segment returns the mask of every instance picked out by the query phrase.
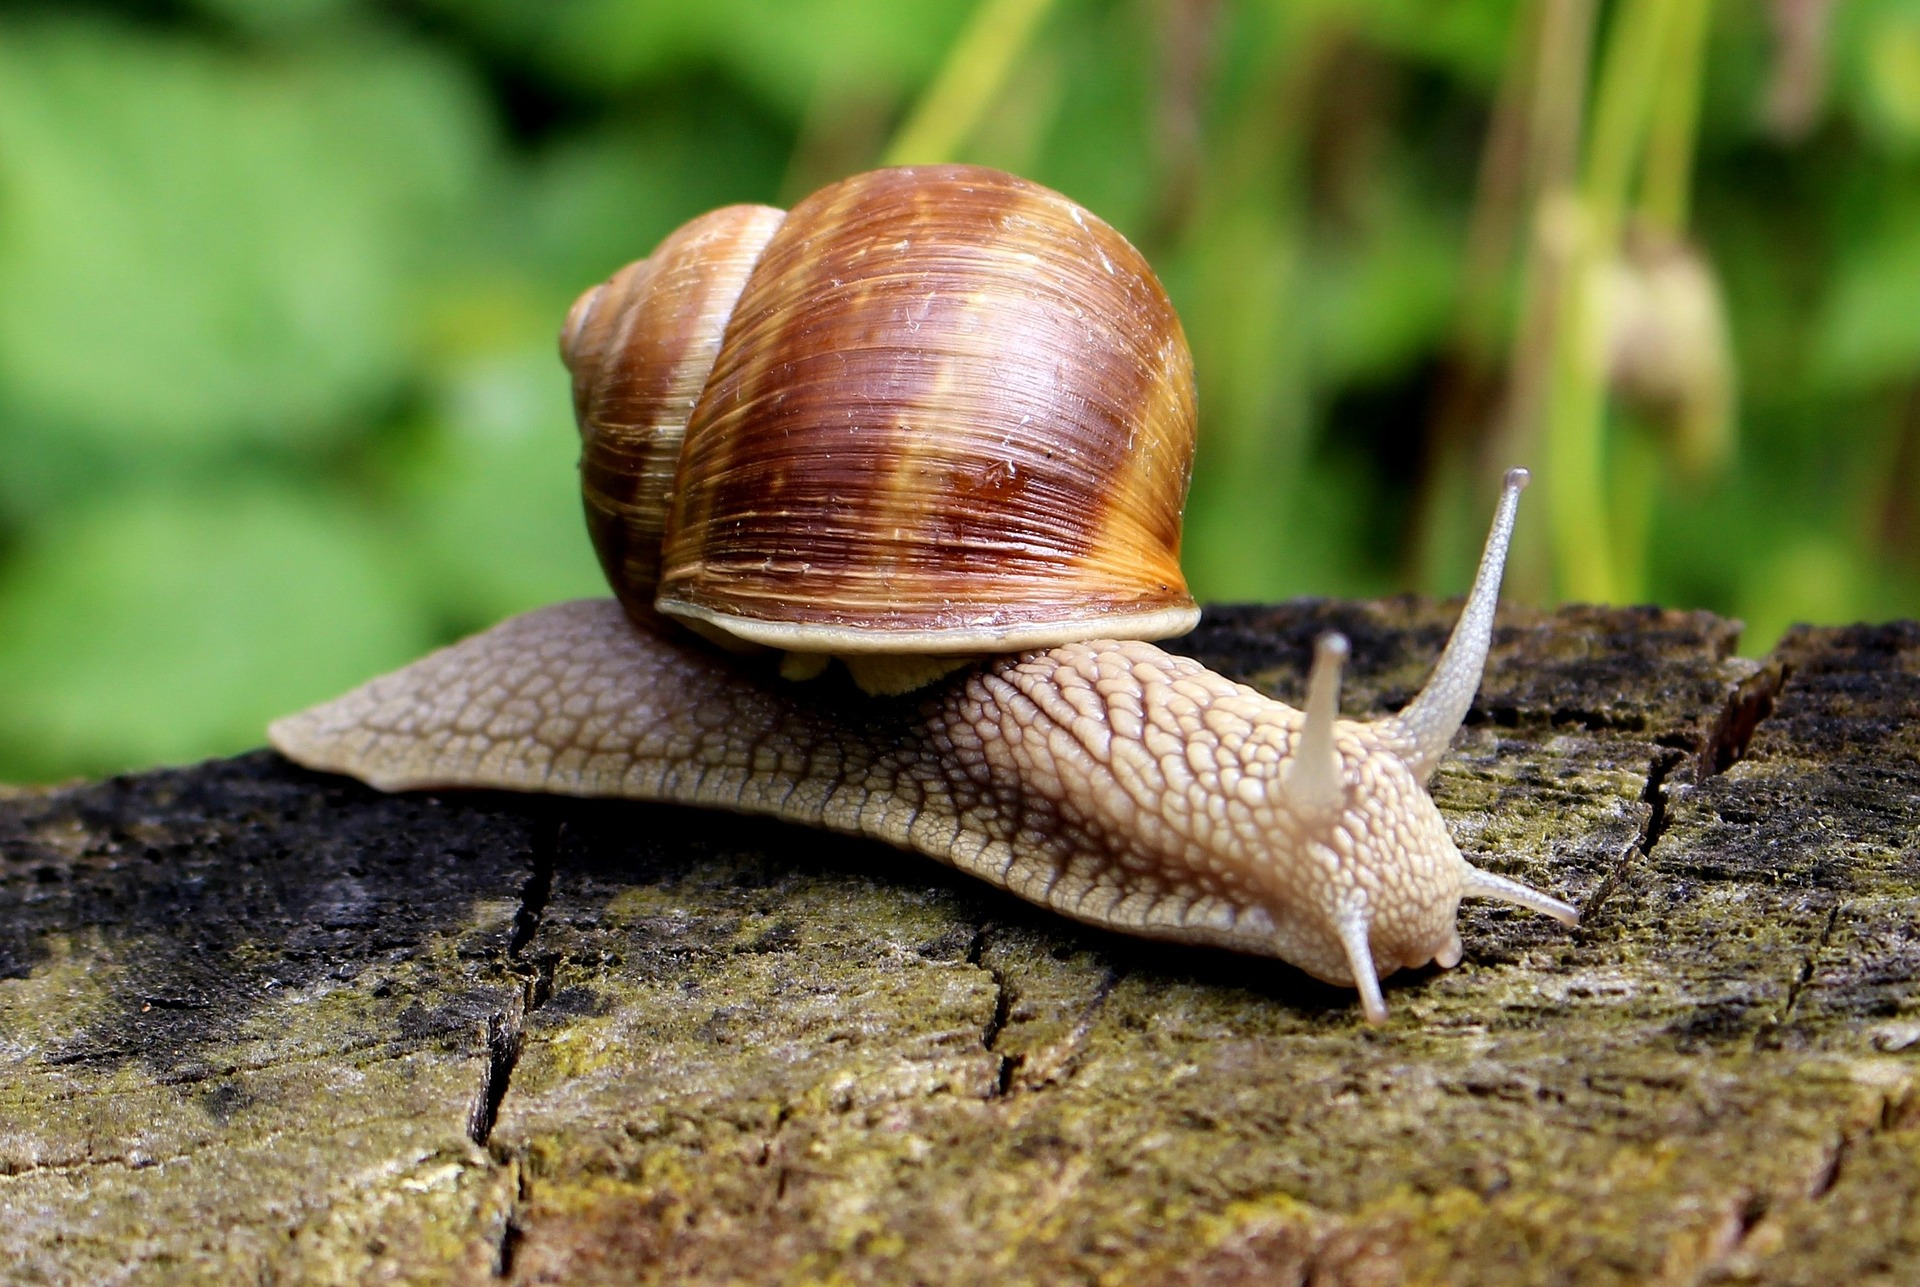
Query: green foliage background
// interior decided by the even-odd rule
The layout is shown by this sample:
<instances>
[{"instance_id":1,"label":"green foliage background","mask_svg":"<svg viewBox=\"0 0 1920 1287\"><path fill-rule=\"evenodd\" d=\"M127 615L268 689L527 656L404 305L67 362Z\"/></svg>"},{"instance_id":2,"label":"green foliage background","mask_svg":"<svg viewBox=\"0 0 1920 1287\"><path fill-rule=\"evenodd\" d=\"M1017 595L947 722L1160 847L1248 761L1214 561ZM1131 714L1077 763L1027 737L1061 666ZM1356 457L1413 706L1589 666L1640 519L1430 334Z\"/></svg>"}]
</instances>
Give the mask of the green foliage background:
<instances>
[{"instance_id":1,"label":"green foliage background","mask_svg":"<svg viewBox=\"0 0 1920 1287\"><path fill-rule=\"evenodd\" d=\"M554 335L571 297L702 209L740 199L781 203L882 159L963 159L1005 166L1065 191L1132 236L1160 269L1187 322L1201 372L1203 427L1186 554L1196 593L1211 599L1463 589L1501 466L1521 457L1537 468L1511 584L1518 598L1642 598L1742 615L1759 650L1790 621L1912 615L1920 598L1920 2L1706 4L1696 0L760 0L67 0L0 8L0 781L102 772L258 745L263 722L509 613L600 588L576 511L573 430ZM1644 284L1677 256L1692 274L1635 314L1598 286L1615 269ZM1607 345L1622 330L1652 354L1687 358L1650 397ZM1554 102L1574 117L1542 133Z\"/></svg>"}]
</instances>

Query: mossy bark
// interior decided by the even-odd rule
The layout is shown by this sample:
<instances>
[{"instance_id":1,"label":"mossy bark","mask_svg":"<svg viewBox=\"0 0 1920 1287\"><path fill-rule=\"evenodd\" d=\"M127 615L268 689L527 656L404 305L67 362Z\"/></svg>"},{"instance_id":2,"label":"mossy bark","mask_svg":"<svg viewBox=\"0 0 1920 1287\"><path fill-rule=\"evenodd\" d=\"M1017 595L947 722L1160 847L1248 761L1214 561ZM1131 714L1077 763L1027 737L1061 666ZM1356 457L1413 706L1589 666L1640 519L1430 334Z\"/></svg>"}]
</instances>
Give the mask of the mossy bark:
<instances>
[{"instance_id":1,"label":"mossy bark","mask_svg":"<svg viewBox=\"0 0 1920 1287\"><path fill-rule=\"evenodd\" d=\"M1702 613L1575 610L1505 618L1482 694L1434 789L1468 857L1583 904L1579 930L1489 903L1465 907L1463 965L1390 982L1388 1027L1365 1028L1351 997L1274 963L1128 940L1067 923L922 860L868 844L697 810L487 795L387 797L258 756L0 800L0 1260L14 1280L366 1281L1472 1283L1908 1282L1920 1275L1920 936L1912 906L1920 881L1920 625L1795 632L1763 665L1731 659L1732 627ZM1215 611L1183 647L1225 672L1297 698L1314 634L1336 625L1354 641L1349 713L1403 703L1439 651L1451 611L1398 600Z\"/></svg>"}]
</instances>

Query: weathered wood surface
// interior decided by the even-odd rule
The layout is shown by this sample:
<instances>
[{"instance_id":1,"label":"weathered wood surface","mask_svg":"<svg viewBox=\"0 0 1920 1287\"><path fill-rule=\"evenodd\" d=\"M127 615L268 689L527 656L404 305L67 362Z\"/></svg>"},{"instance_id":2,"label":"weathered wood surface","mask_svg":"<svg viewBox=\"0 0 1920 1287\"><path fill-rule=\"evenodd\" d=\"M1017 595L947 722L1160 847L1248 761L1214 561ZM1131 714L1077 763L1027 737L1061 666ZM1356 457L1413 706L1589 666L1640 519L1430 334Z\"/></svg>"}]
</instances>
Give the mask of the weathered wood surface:
<instances>
[{"instance_id":1,"label":"weathered wood surface","mask_svg":"<svg viewBox=\"0 0 1920 1287\"><path fill-rule=\"evenodd\" d=\"M1364 1028L1351 996L1269 963L1125 940L1065 923L912 856L756 821L684 810L491 796L386 797L258 755L0 801L0 1276L18 1281L1026 1282L1469 1283L1913 1282L1920 1276L1920 931L1916 927L1920 625L1798 632L1762 667L1729 659L1731 627L1703 614L1577 611L1506 619L1479 703L1435 789L1468 856L1586 905L1577 932L1507 907L1469 905L1461 968L1392 981L1388 1027ZM1297 696L1312 635L1337 624L1355 643L1349 712L1404 702L1437 652L1451 613L1412 601L1217 611L1184 646L1227 673Z\"/></svg>"}]
</instances>

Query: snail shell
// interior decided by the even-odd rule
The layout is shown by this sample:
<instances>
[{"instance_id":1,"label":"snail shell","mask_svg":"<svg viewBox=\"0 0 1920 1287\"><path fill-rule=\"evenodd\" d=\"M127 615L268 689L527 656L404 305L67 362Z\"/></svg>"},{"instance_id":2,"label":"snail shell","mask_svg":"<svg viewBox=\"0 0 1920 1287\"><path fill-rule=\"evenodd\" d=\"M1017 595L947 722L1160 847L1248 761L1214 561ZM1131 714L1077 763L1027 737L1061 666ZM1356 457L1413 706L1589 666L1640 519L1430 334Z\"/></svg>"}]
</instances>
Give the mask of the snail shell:
<instances>
[{"instance_id":1,"label":"snail shell","mask_svg":"<svg viewBox=\"0 0 1920 1287\"><path fill-rule=\"evenodd\" d=\"M608 579L631 616L644 620L657 610L713 635L800 652L966 655L1109 637L1156 639L1187 632L1199 617L1179 568L1180 515L1189 482L1196 417L1191 358L1177 315L1144 259L1117 231L1056 192L995 170L949 166L871 171L822 189L785 213L763 206L731 206L696 219L575 303L561 336L583 440L583 487L589 527Z\"/></svg>"}]
</instances>

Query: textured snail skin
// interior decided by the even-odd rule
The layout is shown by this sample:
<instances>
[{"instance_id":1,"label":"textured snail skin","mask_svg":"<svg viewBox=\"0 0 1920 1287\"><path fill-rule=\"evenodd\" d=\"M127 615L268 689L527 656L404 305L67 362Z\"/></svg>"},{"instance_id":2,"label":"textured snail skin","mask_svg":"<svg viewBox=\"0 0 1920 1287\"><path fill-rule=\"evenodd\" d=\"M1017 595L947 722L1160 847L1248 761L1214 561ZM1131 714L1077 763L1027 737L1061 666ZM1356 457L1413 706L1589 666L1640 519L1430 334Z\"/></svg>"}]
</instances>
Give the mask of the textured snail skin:
<instances>
[{"instance_id":1,"label":"textured snail skin","mask_svg":"<svg viewBox=\"0 0 1920 1287\"><path fill-rule=\"evenodd\" d=\"M1359 987L1369 1020L1386 1018L1377 976L1435 961L1450 967L1462 957L1454 918L1463 893L1503 898L1572 922L1573 908L1465 863L1423 783L1467 707L1484 661L1499 574L1487 561L1434 681L1406 712L1368 725L1334 719L1343 640L1321 641L1305 714L1147 643L1098 640L1003 657L902 699L869 699L843 684L790 685L759 663L636 625L612 600L566 603L519 617L271 727L273 746L307 767L350 774L384 790L477 787L681 802L764 814L912 848L1078 920L1142 935L1277 956L1326 981ZM1490 546L1503 550L1523 472L1515 471Z\"/></svg>"},{"instance_id":2,"label":"textured snail skin","mask_svg":"<svg viewBox=\"0 0 1920 1287\"><path fill-rule=\"evenodd\" d=\"M1072 917L1130 932L1280 956L1331 982L1353 983L1334 924L1342 904L1359 895L1380 908L1370 940L1381 973L1459 955L1453 924L1461 861L1425 791L1396 756L1382 754L1366 726L1341 722L1335 736L1355 797L1317 855L1279 788L1279 775L1301 728L1299 712L1146 643L1099 640L1006 658L922 694L889 702L793 684L700 647L635 628L611 600L573 602L525 615L271 728L274 746L309 767L352 773L385 790L478 786L719 806L876 838L926 854ZM1361 856L1384 845L1394 861L1368 863Z\"/></svg>"}]
</instances>

